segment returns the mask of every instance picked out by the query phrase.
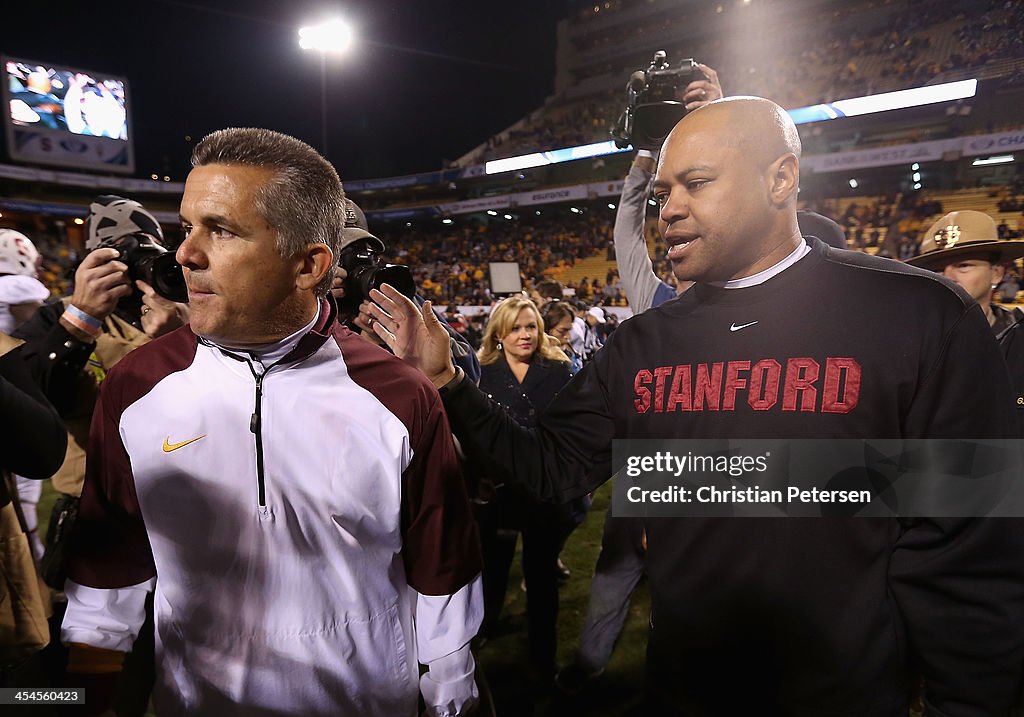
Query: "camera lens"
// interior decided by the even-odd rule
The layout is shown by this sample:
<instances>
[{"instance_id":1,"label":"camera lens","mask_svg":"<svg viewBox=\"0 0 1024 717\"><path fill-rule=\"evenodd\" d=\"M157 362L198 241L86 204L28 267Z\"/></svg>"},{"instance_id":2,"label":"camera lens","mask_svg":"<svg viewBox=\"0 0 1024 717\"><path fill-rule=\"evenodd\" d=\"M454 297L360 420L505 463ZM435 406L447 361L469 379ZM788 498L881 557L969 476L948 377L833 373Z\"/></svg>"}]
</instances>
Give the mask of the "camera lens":
<instances>
[{"instance_id":1,"label":"camera lens","mask_svg":"<svg viewBox=\"0 0 1024 717\"><path fill-rule=\"evenodd\" d=\"M188 299L187 287L184 278L182 269L171 252L167 252L153 258L151 262L151 280L148 281L157 293L168 300L180 303L186 303Z\"/></svg>"}]
</instances>

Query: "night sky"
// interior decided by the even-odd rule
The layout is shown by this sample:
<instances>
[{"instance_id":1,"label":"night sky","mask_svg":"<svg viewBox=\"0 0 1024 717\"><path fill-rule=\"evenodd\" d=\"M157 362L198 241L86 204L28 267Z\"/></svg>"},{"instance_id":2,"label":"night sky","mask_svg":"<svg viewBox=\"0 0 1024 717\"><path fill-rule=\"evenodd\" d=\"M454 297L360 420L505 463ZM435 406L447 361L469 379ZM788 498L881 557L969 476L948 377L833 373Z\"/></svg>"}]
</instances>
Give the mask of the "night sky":
<instances>
[{"instance_id":1,"label":"night sky","mask_svg":"<svg viewBox=\"0 0 1024 717\"><path fill-rule=\"evenodd\" d=\"M572 0L520 0L513 2L437 0L352 0L330 3L313 0L251 1L114 0L105 2L7 3L0 21L0 51L12 56L127 77L130 87L137 175L170 174L175 182L185 179L191 145L210 131L230 126L262 126L290 134L321 147L320 54L299 49L297 28L332 15L346 16L357 28L358 45L345 58L327 58L328 155L344 180L397 175L437 169L541 105L553 88L556 23Z\"/></svg>"}]
</instances>

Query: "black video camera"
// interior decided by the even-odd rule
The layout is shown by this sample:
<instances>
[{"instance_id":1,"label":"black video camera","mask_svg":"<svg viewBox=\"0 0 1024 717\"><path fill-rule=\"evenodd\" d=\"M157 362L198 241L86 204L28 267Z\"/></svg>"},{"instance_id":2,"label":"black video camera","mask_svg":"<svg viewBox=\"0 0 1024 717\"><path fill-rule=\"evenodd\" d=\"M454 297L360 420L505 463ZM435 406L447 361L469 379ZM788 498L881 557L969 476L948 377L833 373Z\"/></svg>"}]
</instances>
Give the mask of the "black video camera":
<instances>
[{"instance_id":1,"label":"black video camera","mask_svg":"<svg viewBox=\"0 0 1024 717\"><path fill-rule=\"evenodd\" d=\"M128 265L128 275L132 281L141 280L152 286L157 294L173 302L184 303L188 301L187 288L181 267L178 263L173 252L170 252L148 234L138 232L108 239L101 243L98 248L113 248L119 252L118 260ZM138 302L141 308L141 297L136 297Z\"/></svg>"},{"instance_id":2,"label":"black video camera","mask_svg":"<svg viewBox=\"0 0 1024 717\"><path fill-rule=\"evenodd\" d=\"M341 250L338 263L348 273L344 284L345 296L339 303L342 315L357 313L359 304L367 298L371 289L379 289L382 284L387 283L413 301L416 289L412 273L408 266L385 263L381 258L377 248L370 243L378 240L371 238L356 240Z\"/></svg>"},{"instance_id":3,"label":"black video camera","mask_svg":"<svg viewBox=\"0 0 1024 717\"><path fill-rule=\"evenodd\" d=\"M664 139L675 125L687 112L685 104L677 99L678 91L696 80L706 78L699 69L695 60L687 58L681 61L678 67L670 68L665 51L660 50L655 53L652 63L647 70L639 70L631 75L627 87L628 97L627 106L610 133L617 147L625 148L631 145L638 149L654 150L659 149Z\"/></svg>"}]
</instances>

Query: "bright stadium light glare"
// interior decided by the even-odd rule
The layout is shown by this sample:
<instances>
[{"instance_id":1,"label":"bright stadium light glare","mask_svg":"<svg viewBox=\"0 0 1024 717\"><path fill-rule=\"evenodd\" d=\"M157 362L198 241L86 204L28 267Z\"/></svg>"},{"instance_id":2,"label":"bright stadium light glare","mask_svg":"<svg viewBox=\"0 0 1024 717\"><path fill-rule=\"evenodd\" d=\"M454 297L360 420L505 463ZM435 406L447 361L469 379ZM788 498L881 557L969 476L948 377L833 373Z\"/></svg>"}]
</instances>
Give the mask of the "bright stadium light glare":
<instances>
[{"instance_id":1,"label":"bright stadium light glare","mask_svg":"<svg viewBox=\"0 0 1024 717\"><path fill-rule=\"evenodd\" d=\"M608 209L612 210L616 209L616 205L613 203L608 203L607 205Z\"/></svg>"},{"instance_id":2,"label":"bright stadium light glare","mask_svg":"<svg viewBox=\"0 0 1024 717\"><path fill-rule=\"evenodd\" d=\"M848 117L924 105L973 97L977 89L977 79L971 79L962 81L922 87L833 102L832 106Z\"/></svg>"},{"instance_id":3,"label":"bright stadium light glare","mask_svg":"<svg viewBox=\"0 0 1024 717\"><path fill-rule=\"evenodd\" d=\"M922 184L918 182L913 185L913 189L918 190L919 190L922 188Z\"/></svg>"},{"instance_id":4,"label":"bright stadium light glare","mask_svg":"<svg viewBox=\"0 0 1024 717\"><path fill-rule=\"evenodd\" d=\"M915 163L911 165L912 172L913 171L918 171L920 168L920 164L915 162Z\"/></svg>"},{"instance_id":5,"label":"bright stadium light glare","mask_svg":"<svg viewBox=\"0 0 1024 717\"><path fill-rule=\"evenodd\" d=\"M919 172L915 172L912 176L913 181L916 182L920 182L922 178L922 176Z\"/></svg>"},{"instance_id":6,"label":"bright stadium light glare","mask_svg":"<svg viewBox=\"0 0 1024 717\"><path fill-rule=\"evenodd\" d=\"M489 161L485 163L485 174L493 174L529 168L551 164L551 160L547 158L541 153L532 153L534 154L524 155L502 159Z\"/></svg>"},{"instance_id":7,"label":"bright stadium light glare","mask_svg":"<svg viewBox=\"0 0 1024 717\"><path fill-rule=\"evenodd\" d=\"M491 216L497 216L497 212L494 210L487 210L487 212L486 213Z\"/></svg>"},{"instance_id":8,"label":"bright stadium light glare","mask_svg":"<svg viewBox=\"0 0 1024 717\"><path fill-rule=\"evenodd\" d=\"M910 89L870 96L861 97L787 110L795 125L912 107L973 97L977 89L977 79L955 82ZM632 151L631 147L617 148L612 140L580 146L558 149L489 161L485 163L485 173L489 175L622 152Z\"/></svg>"},{"instance_id":9,"label":"bright stadium light glare","mask_svg":"<svg viewBox=\"0 0 1024 717\"><path fill-rule=\"evenodd\" d=\"M955 82L909 89L875 95L861 97L787 110L795 124L800 124L906 108L941 102L960 100L975 96L977 89L977 79L970 79Z\"/></svg>"},{"instance_id":10,"label":"bright stadium light glare","mask_svg":"<svg viewBox=\"0 0 1024 717\"><path fill-rule=\"evenodd\" d=\"M443 219L442 220L442 224L449 225L453 223L453 220L450 218L445 218Z\"/></svg>"},{"instance_id":11,"label":"bright stadium light glare","mask_svg":"<svg viewBox=\"0 0 1024 717\"><path fill-rule=\"evenodd\" d=\"M854 178L849 179L849 184L850 188L855 189L859 186L859 181Z\"/></svg>"},{"instance_id":12,"label":"bright stadium light glare","mask_svg":"<svg viewBox=\"0 0 1024 717\"><path fill-rule=\"evenodd\" d=\"M997 155L991 157L975 159L972 163L972 166L984 166L1009 163L1013 162L1015 159L1014 155Z\"/></svg>"},{"instance_id":13,"label":"bright stadium light glare","mask_svg":"<svg viewBox=\"0 0 1024 717\"><path fill-rule=\"evenodd\" d=\"M308 50L316 50L327 53L341 53L350 49L353 42L352 28L346 23L338 18L315 25L303 27L298 30L300 48Z\"/></svg>"}]
</instances>

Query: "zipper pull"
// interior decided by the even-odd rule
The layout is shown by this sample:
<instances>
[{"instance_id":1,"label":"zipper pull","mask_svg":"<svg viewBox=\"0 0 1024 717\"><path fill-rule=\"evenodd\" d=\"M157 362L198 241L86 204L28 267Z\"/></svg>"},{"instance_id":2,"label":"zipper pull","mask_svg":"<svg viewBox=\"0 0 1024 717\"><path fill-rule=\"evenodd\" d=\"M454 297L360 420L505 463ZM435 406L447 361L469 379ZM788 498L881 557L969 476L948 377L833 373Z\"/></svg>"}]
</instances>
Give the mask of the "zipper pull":
<instances>
[{"instance_id":1,"label":"zipper pull","mask_svg":"<svg viewBox=\"0 0 1024 717\"><path fill-rule=\"evenodd\" d=\"M258 364L260 367L260 372L256 374L256 397L254 411L251 416L250 423L250 431L254 434L258 433L260 426L260 416L262 392L262 383L265 374L262 365Z\"/></svg>"}]
</instances>

